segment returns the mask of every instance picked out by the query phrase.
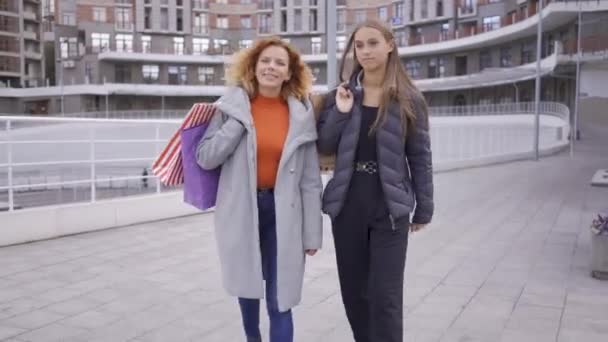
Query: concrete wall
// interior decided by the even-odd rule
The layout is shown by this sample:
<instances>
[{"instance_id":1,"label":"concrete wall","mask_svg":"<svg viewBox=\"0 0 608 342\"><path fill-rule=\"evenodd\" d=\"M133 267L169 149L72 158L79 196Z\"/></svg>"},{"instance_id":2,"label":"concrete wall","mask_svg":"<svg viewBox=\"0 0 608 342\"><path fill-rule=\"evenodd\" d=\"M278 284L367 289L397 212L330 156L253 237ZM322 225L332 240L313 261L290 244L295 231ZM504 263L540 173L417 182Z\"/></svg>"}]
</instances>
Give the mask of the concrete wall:
<instances>
[{"instance_id":1,"label":"concrete wall","mask_svg":"<svg viewBox=\"0 0 608 342\"><path fill-rule=\"evenodd\" d=\"M580 89L581 93L589 97L593 97L608 98L608 89L605 85L608 78L608 68L601 68L592 65L588 66L583 65L581 68L581 84Z\"/></svg>"},{"instance_id":2,"label":"concrete wall","mask_svg":"<svg viewBox=\"0 0 608 342\"><path fill-rule=\"evenodd\" d=\"M124 226L158 220L200 213L202 212L182 202L182 191L156 195L152 195L104 201L94 203L76 204L44 207L19 211L0 213L1 230L0 235L0 246L4 246L60 237L68 235Z\"/></svg>"}]
</instances>

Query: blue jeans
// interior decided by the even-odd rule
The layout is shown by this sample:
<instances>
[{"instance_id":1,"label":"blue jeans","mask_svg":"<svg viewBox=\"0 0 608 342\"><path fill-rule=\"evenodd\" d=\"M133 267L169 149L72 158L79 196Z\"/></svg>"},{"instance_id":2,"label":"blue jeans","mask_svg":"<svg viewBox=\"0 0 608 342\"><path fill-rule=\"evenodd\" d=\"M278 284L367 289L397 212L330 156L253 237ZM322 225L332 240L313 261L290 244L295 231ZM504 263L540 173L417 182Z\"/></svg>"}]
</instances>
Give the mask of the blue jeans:
<instances>
[{"instance_id":1,"label":"blue jeans","mask_svg":"<svg viewBox=\"0 0 608 342\"><path fill-rule=\"evenodd\" d=\"M291 310L284 312L278 311L277 288L277 253L276 220L275 212L274 195L271 190L263 190L258 192L259 229L260 237L260 247L262 259L262 269L264 277L266 281L266 303L270 321L270 342L293 342L293 323ZM239 298L239 302L245 333L247 337L247 342L256 342L261 341L261 336L259 328L259 299L253 299Z\"/></svg>"}]
</instances>

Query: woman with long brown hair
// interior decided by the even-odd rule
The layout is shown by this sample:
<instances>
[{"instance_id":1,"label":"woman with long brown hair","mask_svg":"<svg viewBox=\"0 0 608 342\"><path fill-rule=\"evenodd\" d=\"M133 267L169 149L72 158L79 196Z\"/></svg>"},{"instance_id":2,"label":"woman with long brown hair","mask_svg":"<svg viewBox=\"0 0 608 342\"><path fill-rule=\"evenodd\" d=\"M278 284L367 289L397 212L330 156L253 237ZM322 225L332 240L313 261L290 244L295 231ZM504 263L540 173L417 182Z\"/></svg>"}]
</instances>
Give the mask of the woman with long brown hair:
<instances>
[{"instance_id":1,"label":"woman with long brown hair","mask_svg":"<svg viewBox=\"0 0 608 342\"><path fill-rule=\"evenodd\" d=\"M403 340L403 289L408 233L420 230L431 221L433 213L433 195L432 164L427 107L423 96L411 81L401 63L391 29L376 21L367 21L357 26L349 40L342 59L341 78L344 83L328 94L317 125L319 133L318 147L320 152L327 155L336 154L334 175L327 185L323 197L323 211L331 217L342 298L355 340L359 342L395 342Z\"/></svg>"},{"instance_id":2,"label":"woman with long brown hair","mask_svg":"<svg viewBox=\"0 0 608 342\"><path fill-rule=\"evenodd\" d=\"M321 192L322 188L316 145L317 134L313 112L308 97L312 74L297 52L287 43L274 37L259 40L252 47L237 54L228 72L229 89L216 103L220 112L213 117L197 151L198 162L203 169L221 168L215 212L215 228L224 286L228 293L238 297L247 342L262 341L259 326L259 298L265 297L270 320L270 342L293 342L293 325L291 309L300 302L303 282L305 255L313 256L322 244Z\"/></svg>"}]
</instances>

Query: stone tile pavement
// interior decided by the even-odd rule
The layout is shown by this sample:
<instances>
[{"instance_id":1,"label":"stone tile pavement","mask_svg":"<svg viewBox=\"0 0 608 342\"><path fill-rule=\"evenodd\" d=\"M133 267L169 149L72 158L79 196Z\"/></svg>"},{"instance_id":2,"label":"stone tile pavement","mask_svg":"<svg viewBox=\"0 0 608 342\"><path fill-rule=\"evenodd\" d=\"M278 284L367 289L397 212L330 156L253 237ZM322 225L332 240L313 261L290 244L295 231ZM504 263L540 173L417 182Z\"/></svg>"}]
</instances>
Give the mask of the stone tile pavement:
<instances>
[{"instance_id":1,"label":"stone tile pavement","mask_svg":"<svg viewBox=\"0 0 608 342\"><path fill-rule=\"evenodd\" d=\"M427 230L411 236L406 269L405 302L405 340L419 342L511 341L608 342L608 283L595 280L589 276L590 247L588 225L596 210L608 208L608 188L592 188L588 184L594 170L608 167L608 127L583 127L583 138L573 159L566 153L536 161L528 161L443 173L436 175L437 216ZM222 342L243 341L237 305L234 299L226 296L221 288L211 214L199 215L15 246L0 248L0 341L25 342L130 341L134 342L189 341ZM295 309L296 341L352 341L341 303L330 230L325 230L325 247L317 256L308 259L303 303ZM263 312L262 329L267 337L268 323Z\"/></svg>"}]
</instances>

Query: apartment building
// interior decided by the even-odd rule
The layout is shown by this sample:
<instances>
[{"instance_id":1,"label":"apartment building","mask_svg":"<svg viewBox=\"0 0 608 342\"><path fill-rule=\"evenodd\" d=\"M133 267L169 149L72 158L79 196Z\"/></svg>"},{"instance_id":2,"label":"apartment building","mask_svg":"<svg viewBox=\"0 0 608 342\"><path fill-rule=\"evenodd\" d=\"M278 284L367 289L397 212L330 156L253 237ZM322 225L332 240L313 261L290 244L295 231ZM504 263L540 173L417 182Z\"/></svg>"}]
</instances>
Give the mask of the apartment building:
<instances>
[{"instance_id":1,"label":"apartment building","mask_svg":"<svg viewBox=\"0 0 608 342\"><path fill-rule=\"evenodd\" d=\"M42 13L40 0L0 0L0 87L31 87L42 86L45 77L43 65L43 58L41 41L42 37Z\"/></svg>"},{"instance_id":2,"label":"apartment building","mask_svg":"<svg viewBox=\"0 0 608 342\"><path fill-rule=\"evenodd\" d=\"M187 109L192 102L217 98L223 92L224 70L234 52L249 46L259 37L277 35L294 45L303 55L313 72L318 90L326 85L326 63L328 53L339 55L344 50L347 37L357 24L369 18L381 19L392 26L401 59L412 78L423 91L431 105L463 105L531 101L534 97L538 0L336 0L337 22L336 51L328 52L326 32L327 17L325 0L46 0L52 2L52 38L53 54L45 82L56 86L39 93L26 89L10 99L0 99L18 110L25 110L35 104L51 113L59 112L62 103L65 112L141 109ZM544 0L543 4L542 85L542 99L561 102L572 105L575 91L574 66L577 39L577 16L580 9L586 19L581 33L583 52L608 52L608 0L583 0L579 2L562 0ZM604 71L605 60L585 55L585 68L596 67Z\"/></svg>"}]
</instances>

